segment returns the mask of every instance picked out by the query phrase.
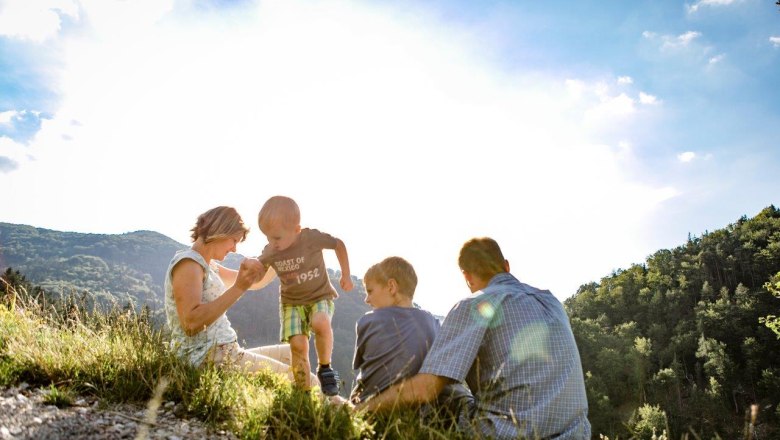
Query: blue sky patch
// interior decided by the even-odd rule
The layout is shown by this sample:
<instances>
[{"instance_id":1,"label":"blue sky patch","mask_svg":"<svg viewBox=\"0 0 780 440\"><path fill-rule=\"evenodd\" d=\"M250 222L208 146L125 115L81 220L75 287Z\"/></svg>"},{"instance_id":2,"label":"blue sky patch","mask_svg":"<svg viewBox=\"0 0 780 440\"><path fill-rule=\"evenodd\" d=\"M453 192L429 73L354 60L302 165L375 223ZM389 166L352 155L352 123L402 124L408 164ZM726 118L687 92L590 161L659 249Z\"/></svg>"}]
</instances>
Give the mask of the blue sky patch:
<instances>
[{"instance_id":1,"label":"blue sky patch","mask_svg":"<svg viewBox=\"0 0 780 440\"><path fill-rule=\"evenodd\" d=\"M0 112L0 136L5 136L19 143L27 143L40 129L42 120L47 118L37 112L24 110L19 112L11 110L10 111Z\"/></svg>"}]
</instances>

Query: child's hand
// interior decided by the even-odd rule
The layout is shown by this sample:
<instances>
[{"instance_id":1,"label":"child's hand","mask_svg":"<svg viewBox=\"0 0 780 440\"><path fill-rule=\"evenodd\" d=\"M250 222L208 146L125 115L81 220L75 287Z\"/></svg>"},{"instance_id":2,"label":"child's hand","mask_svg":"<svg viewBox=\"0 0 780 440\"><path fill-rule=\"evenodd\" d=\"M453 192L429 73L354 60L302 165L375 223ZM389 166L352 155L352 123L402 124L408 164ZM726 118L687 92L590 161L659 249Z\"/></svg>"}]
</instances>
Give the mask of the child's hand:
<instances>
[{"instance_id":1,"label":"child's hand","mask_svg":"<svg viewBox=\"0 0 780 440\"><path fill-rule=\"evenodd\" d=\"M353 283L351 279L351 276L346 276L342 275L340 279L340 284L341 288L345 291L351 291L354 287Z\"/></svg>"},{"instance_id":2,"label":"child's hand","mask_svg":"<svg viewBox=\"0 0 780 440\"><path fill-rule=\"evenodd\" d=\"M252 258L246 258L241 262L235 284L243 290L247 290L251 285L263 278L266 271L264 266L259 260Z\"/></svg>"}]
</instances>

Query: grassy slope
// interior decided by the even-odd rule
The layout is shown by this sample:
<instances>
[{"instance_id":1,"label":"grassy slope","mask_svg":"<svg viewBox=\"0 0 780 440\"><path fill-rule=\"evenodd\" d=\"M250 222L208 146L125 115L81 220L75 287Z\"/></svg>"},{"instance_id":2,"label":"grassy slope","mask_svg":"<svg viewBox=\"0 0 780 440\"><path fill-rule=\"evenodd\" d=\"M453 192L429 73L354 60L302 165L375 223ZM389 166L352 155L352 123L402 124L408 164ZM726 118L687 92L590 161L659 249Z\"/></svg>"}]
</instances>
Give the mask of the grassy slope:
<instances>
[{"instance_id":1,"label":"grassy slope","mask_svg":"<svg viewBox=\"0 0 780 440\"><path fill-rule=\"evenodd\" d=\"M25 381L34 386L49 387L60 395L90 394L112 402L142 402L150 399L159 382L166 382L165 399L183 403L189 413L216 427L231 430L242 438L300 439L419 438L457 438L456 433L441 427L451 422L423 423L413 411L371 419L350 413L346 407L331 406L308 394L295 391L284 378L268 373L249 375L212 368L194 369L180 361L167 350L165 335L150 324L148 318L131 310L87 311L72 302L46 309L12 288L10 294L0 296L0 387Z\"/></svg>"}]
</instances>

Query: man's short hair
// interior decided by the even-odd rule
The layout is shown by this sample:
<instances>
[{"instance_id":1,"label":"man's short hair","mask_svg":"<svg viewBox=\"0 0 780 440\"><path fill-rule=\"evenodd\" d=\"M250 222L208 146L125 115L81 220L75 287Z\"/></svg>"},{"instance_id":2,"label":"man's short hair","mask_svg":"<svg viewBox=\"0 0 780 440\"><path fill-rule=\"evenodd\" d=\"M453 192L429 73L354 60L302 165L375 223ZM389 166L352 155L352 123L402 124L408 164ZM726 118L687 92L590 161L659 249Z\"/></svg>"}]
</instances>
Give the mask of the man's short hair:
<instances>
[{"instance_id":1,"label":"man's short hair","mask_svg":"<svg viewBox=\"0 0 780 440\"><path fill-rule=\"evenodd\" d=\"M475 275L488 282L495 274L506 272L505 267L506 261L497 242L491 238L486 237L469 239L462 247L458 259L458 263L461 270Z\"/></svg>"},{"instance_id":2,"label":"man's short hair","mask_svg":"<svg viewBox=\"0 0 780 440\"><path fill-rule=\"evenodd\" d=\"M300 210L296 202L291 198L283 196L275 196L268 199L262 207L258 215L258 224L261 230L277 225L286 228L294 228L300 225Z\"/></svg>"},{"instance_id":3,"label":"man's short hair","mask_svg":"<svg viewBox=\"0 0 780 440\"><path fill-rule=\"evenodd\" d=\"M364 275L364 282L369 280L380 283L385 284L391 279L395 279L400 293L410 298L413 298L417 283L417 277L413 266L402 257L389 257L369 268Z\"/></svg>"}]
</instances>

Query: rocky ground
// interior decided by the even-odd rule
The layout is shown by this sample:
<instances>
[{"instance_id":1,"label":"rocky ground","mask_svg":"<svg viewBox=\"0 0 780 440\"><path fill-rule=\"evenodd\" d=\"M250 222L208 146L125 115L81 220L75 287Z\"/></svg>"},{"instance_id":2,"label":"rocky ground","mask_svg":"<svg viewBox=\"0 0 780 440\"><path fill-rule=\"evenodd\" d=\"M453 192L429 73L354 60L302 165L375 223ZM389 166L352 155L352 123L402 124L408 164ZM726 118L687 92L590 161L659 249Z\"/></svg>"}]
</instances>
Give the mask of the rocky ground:
<instances>
[{"instance_id":1,"label":"rocky ground","mask_svg":"<svg viewBox=\"0 0 780 440\"><path fill-rule=\"evenodd\" d=\"M84 438L101 440L116 439L157 439L174 440L195 438L200 439L236 439L231 432L209 430L201 421L180 417L183 408L171 402L162 402L158 409L149 414L146 407L128 404L112 405L103 405L96 399L88 397L76 397L73 406L61 408L48 404L44 400L49 392L47 389L38 389L23 384L15 387L0 389L0 440L9 439L77 439Z\"/></svg>"}]
</instances>

